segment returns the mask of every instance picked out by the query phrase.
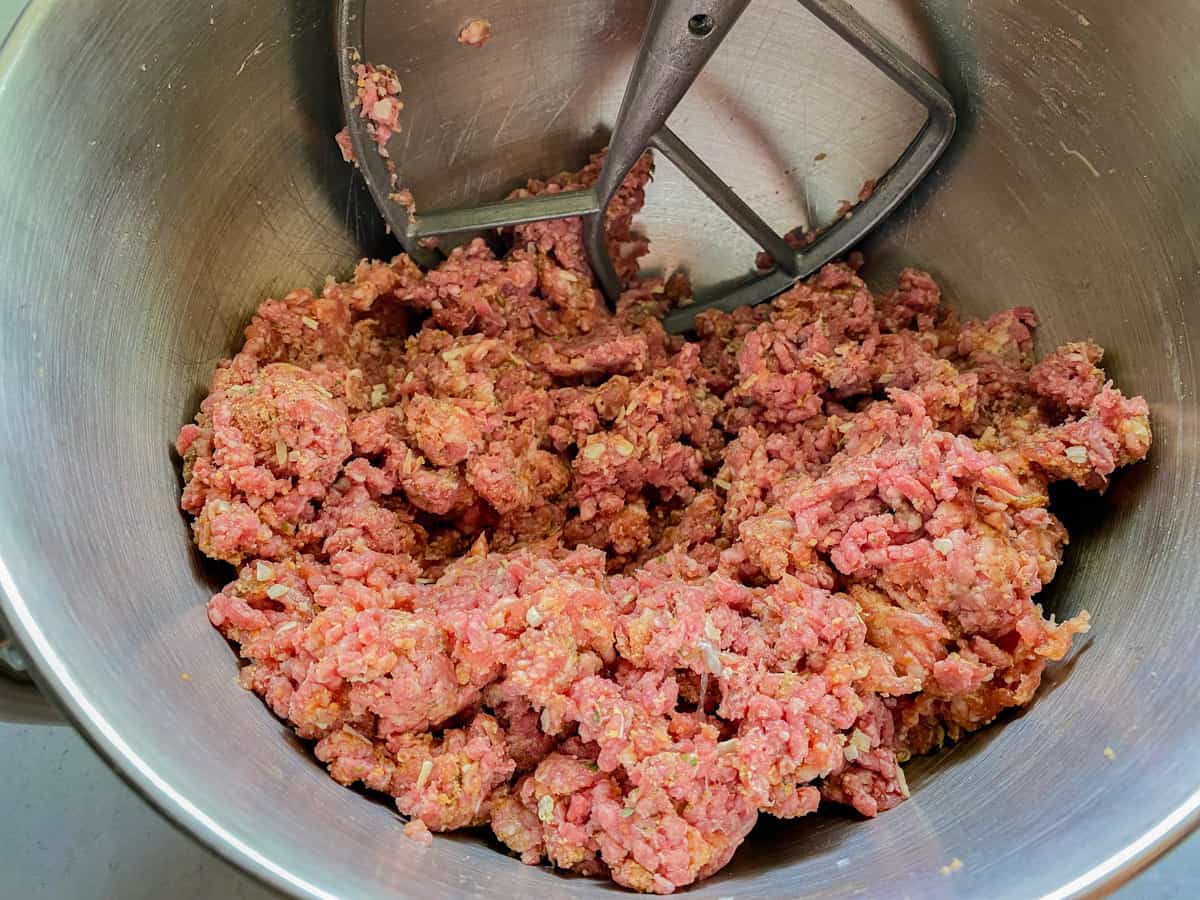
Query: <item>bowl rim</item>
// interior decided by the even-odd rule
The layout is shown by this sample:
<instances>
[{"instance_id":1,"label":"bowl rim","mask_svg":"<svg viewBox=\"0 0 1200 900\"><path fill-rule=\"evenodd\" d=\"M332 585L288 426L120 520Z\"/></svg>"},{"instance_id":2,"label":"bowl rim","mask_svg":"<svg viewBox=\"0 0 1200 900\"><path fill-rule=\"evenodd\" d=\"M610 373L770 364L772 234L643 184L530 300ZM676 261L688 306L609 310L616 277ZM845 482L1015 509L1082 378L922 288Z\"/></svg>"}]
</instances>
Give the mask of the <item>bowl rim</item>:
<instances>
[{"instance_id":1,"label":"bowl rim","mask_svg":"<svg viewBox=\"0 0 1200 900\"><path fill-rule=\"evenodd\" d=\"M224 828L177 790L136 751L90 702L84 689L73 677L36 620L3 555L3 535L0 535L0 618L8 628L9 635L26 654L35 683L106 762L129 786L169 821L221 857L264 884L293 896L320 900L339 900L338 896L300 878ZM1200 826L1200 788L1195 789L1151 828L1119 850L1066 883L1040 895L1041 900L1069 900L1106 895L1133 878Z\"/></svg>"},{"instance_id":2,"label":"bowl rim","mask_svg":"<svg viewBox=\"0 0 1200 900\"><path fill-rule=\"evenodd\" d=\"M0 531L0 622L30 662L30 673L39 690L127 784L171 823L220 857L263 884L296 897L337 900L337 896L297 876L233 834L180 793L132 747L90 701L82 685L71 676L64 661L41 628L4 558L4 535ZM1042 900L1070 900L1107 894L1134 877L1200 826L1200 787L1196 788L1155 825L1123 848L1062 885L1041 895ZM55 0L28 0L7 35L0 34L0 84L15 61L22 44L51 13Z\"/></svg>"}]
</instances>

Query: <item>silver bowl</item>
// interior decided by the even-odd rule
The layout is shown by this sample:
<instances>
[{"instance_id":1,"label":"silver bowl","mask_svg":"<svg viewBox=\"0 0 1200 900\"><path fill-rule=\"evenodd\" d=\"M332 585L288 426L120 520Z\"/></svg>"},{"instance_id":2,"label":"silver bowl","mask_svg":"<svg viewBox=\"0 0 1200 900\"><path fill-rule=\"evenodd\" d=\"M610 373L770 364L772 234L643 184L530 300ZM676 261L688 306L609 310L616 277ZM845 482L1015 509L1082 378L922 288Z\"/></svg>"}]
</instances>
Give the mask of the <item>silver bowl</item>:
<instances>
[{"instance_id":1,"label":"silver bowl","mask_svg":"<svg viewBox=\"0 0 1200 900\"><path fill-rule=\"evenodd\" d=\"M340 123L330 1L184 3L174 0L34 0L0 54L0 571L4 619L32 662L39 685L133 785L186 830L260 878L297 896L593 896L619 889L520 865L476 835L448 836L426 849L402 838L393 808L338 787L256 699L237 688L235 656L207 623L203 603L228 574L200 563L175 504L181 481L168 447L180 423L195 410L215 362L235 348L248 315L262 297L346 271L357 255L388 251L370 200L329 139ZM1109 886L1159 854L1194 823L1200 803L1200 720L1195 716L1200 512L1200 298L1200 115L1194 103L1200 8L1172 0L979 2L859 2L867 17L916 29L960 106L960 135L935 175L868 246L869 274L883 284L905 263L931 266L953 300L974 315L1021 303L1039 309L1042 347L1090 336L1109 349L1108 370L1122 387L1150 399L1157 439L1150 461L1123 474L1107 495L1058 498L1073 536L1066 566L1044 599L1060 616L1090 608L1095 631L1069 662L1050 673L1032 709L909 768L913 799L871 822L828 816L760 826L724 872L691 892L698 896L1078 896ZM576 3L582 17L642 11L645 3ZM800 59L795 85L854 90L805 70ZM445 3L455 16L495 8L495 4ZM756 0L770 14L786 0Z\"/></svg>"}]
</instances>

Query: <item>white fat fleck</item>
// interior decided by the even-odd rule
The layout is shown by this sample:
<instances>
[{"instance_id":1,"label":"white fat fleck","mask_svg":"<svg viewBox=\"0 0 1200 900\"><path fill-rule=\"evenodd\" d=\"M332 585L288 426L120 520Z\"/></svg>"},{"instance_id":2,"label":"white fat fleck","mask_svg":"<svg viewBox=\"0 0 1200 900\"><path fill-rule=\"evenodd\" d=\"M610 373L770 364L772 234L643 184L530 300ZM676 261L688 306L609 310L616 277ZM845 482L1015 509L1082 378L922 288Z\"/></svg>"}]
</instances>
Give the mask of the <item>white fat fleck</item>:
<instances>
[{"instance_id":1,"label":"white fat fleck","mask_svg":"<svg viewBox=\"0 0 1200 900\"><path fill-rule=\"evenodd\" d=\"M275 600L279 599L288 593L288 589L286 586L279 584L273 584L267 588L266 593L269 598Z\"/></svg>"},{"instance_id":2,"label":"white fat fleck","mask_svg":"<svg viewBox=\"0 0 1200 900\"><path fill-rule=\"evenodd\" d=\"M719 678L723 673L723 667L719 655L710 642L706 641L699 641L698 646L707 671Z\"/></svg>"},{"instance_id":3,"label":"white fat fleck","mask_svg":"<svg viewBox=\"0 0 1200 900\"><path fill-rule=\"evenodd\" d=\"M433 765L432 761L427 759L423 761L415 786L417 790L421 790L427 781L432 771Z\"/></svg>"},{"instance_id":4,"label":"white fat fleck","mask_svg":"<svg viewBox=\"0 0 1200 900\"><path fill-rule=\"evenodd\" d=\"M271 566L263 562L259 561L256 566L256 579L259 581L268 581L273 579L274 573Z\"/></svg>"},{"instance_id":5,"label":"white fat fleck","mask_svg":"<svg viewBox=\"0 0 1200 900\"><path fill-rule=\"evenodd\" d=\"M950 539L943 537L934 540L932 543L933 548L942 555L948 555L953 549L953 543Z\"/></svg>"},{"instance_id":6,"label":"white fat fleck","mask_svg":"<svg viewBox=\"0 0 1200 900\"><path fill-rule=\"evenodd\" d=\"M377 101L372 110L372 116L378 120L383 120L389 118L394 112L395 103L389 98L385 97Z\"/></svg>"},{"instance_id":7,"label":"white fat fleck","mask_svg":"<svg viewBox=\"0 0 1200 900\"><path fill-rule=\"evenodd\" d=\"M1078 464L1085 464L1088 460L1088 452L1086 448L1081 446L1070 446L1065 451L1065 456L1072 462Z\"/></svg>"},{"instance_id":8,"label":"white fat fleck","mask_svg":"<svg viewBox=\"0 0 1200 900\"><path fill-rule=\"evenodd\" d=\"M318 321L314 318L307 316L302 316L301 321L304 326L312 330L316 330L320 327Z\"/></svg>"},{"instance_id":9,"label":"white fat fleck","mask_svg":"<svg viewBox=\"0 0 1200 900\"><path fill-rule=\"evenodd\" d=\"M844 756L848 762L855 762L861 754L870 750L870 740L868 736L856 727L847 740L846 746L844 748Z\"/></svg>"},{"instance_id":10,"label":"white fat fleck","mask_svg":"<svg viewBox=\"0 0 1200 900\"><path fill-rule=\"evenodd\" d=\"M553 820L554 802L551 796L546 795L541 797L538 803L538 819L546 824Z\"/></svg>"},{"instance_id":11,"label":"white fat fleck","mask_svg":"<svg viewBox=\"0 0 1200 900\"><path fill-rule=\"evenodd\" d=\"M902 795L906 799L910 797L910 790L905 775L901 766L897 766L896 771L896 779Z\"/></svg>"},{"instance_id":12,"label":"white fat fleck","mask_svg":"<svg viewBox=\"0 0 1200 900\"><path fill-rule=\"evenodd\" d=\"M544 621L543 616L536 606L532 606L527 609L525 617L526 623L531 627L537 627Z\"/></svg>"}]
</instances>

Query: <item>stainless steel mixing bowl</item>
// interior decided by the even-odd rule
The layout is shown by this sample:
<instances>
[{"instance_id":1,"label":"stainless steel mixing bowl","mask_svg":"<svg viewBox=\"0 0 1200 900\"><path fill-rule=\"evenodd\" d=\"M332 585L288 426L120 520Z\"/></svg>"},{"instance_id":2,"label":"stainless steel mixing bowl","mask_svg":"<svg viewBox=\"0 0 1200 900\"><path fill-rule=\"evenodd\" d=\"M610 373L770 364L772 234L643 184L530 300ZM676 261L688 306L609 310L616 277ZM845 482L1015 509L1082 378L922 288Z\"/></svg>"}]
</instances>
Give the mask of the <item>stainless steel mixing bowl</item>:
<instances>
[{"instance_id":1,"label":"stainless steel mixing bowl","mask_svg":"<svg viewBox=\"0 0 1200 900\"><path fill-rule=\"evenodd\" d=\"M347 270L355 255L387 248L373 211L329 138L340 122L328 0L180 2L176 0L35 0L0 55L0 581L5 619L34 664L39 682L114 766L171 818L235 862L287 891L306 896L593 896L618 889L522 866L473 835L440 838L427 850L401 838L393 809L337 787L257 700L236 687L234 656L206 621L202 602L227 574L200 564L175 503L180 479L168 447L181 421L194 411L214 363L234 348L247 315L263 296ZM1200 8L1170 0L1056 0L873 2L859 9L885 23L925 22L922 41L959 101L960 135L935 177L868 247L872 274L884 283L904 263L928 264L968 313L1027 303L1043 315L1042 346L1089 335L1110 349L1109 370L1124 388L1150 398L1157 438L1151 461L1121 476L1106 497L1059 497L1073 537L1067 564L1045 600L1062 614L1091 608L1096 629L1070 663L1052 672L1031 710L910 768L913 799L870 823L833 816L762 825L725 871L693 892L696 896L1075 896L1110 884L1159 853L1193 823L1200 800L1197 615L1200 610L1198 389L1200 202ZM554 39L583 41L590 15L623 16L626 4L580 3L580 30ZM797 90L814 82L849 103L855 87L798 69ZM489 73L488 91L529 91ZM718 172L743 160L709 157ZM962 869L939 874L956 857Z\"/></svg>"}]
</instances>

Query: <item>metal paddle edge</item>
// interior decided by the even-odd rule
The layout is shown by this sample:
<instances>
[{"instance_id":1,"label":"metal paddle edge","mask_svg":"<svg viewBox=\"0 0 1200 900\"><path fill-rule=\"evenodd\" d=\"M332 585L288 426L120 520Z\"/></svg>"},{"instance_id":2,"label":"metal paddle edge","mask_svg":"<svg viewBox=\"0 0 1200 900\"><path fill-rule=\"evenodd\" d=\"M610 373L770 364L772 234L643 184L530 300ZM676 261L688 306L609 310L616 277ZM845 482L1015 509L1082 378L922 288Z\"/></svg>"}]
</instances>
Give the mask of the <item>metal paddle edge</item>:
<instances>
[{"instance_id":1,"label":"metal paddle edge","mask_svg":"<svg viewBox=\"0 0 1200 900\"><path fill-rule=\"evenodd\" d=\"M776 261L776 268L763 275L752 275L724 295L668 312L662 323L670 333L691 331L697 315L709 309L727 311L768 300L850 250L905 199L939 159L954 135L957 119L953 101L943 85L895 43L856 12L845 0L797 0L809 11L927 110L927 118L919 133L875 187L871 195L822 233L815 243L795 251L664 123L652 132L636 154L628 143L620 159L602 169L601 182L591 189L523 197L467 207L434 210L414 214L390 198L388 171L360 117L354 113L356 48L363 44L365 0L338 0L339 65L343 98L352 144L372 197L409 255L421 266L435 267L444 256L420 245L421 239L441 235L487 231L523 223L575 216L584 218L585 238L601 290L612 300L619 289L604 240L601 215L616 188L644 149L653 149L665 156L739 227ZM668 102L648 118L664 121L674 103ZM659 12L680 6L671 0L658 0ZM628 104L623 102L614 136L619 132ZM671 91L675 103L686 89L676 84ZM728 29L722 27L712 42L714 46ZM629 89L637 88L637 65ZM644 41L639 64L648 52ZM636 91L627 95L629 101L636 99Z\"/></svg>"}]
</instances>

